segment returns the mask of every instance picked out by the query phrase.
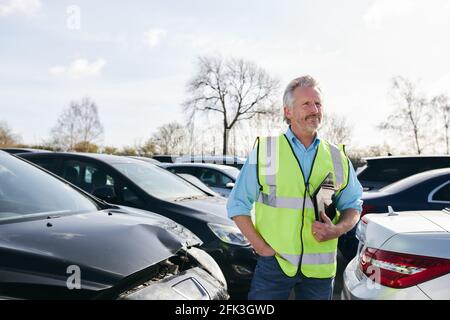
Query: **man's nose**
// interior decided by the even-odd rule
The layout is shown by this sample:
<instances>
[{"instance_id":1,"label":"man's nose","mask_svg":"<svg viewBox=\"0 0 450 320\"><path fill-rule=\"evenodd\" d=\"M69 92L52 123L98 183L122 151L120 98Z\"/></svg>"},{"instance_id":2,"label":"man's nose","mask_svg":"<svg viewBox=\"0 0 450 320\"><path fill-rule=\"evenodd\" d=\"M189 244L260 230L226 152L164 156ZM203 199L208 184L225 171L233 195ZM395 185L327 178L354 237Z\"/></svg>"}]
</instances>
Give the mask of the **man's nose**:
<instances>
[{"instance_id":1,"label":"man's nose","mask_svg":"<svg viewBox=\"0 0 450 320\"><path fill-rule=\"evenodd\" d=\"M319 112L319 106L318 108L317 104L313 103L312 103L308 104L308 106L309 110L315 114Z\"/></svg>"}]
</instances>

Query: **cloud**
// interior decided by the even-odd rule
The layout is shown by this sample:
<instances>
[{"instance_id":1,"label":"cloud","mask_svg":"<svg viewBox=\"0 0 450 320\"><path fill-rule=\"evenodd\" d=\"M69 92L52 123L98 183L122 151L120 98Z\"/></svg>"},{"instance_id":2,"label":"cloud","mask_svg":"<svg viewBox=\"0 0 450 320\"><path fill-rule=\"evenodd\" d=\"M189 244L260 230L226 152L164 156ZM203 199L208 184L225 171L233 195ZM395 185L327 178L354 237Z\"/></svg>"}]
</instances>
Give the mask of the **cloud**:
<instances>
[{"instance_id":1,"label":"cloud","mask_svg":"<svg viewBox=\"0 0 450 320\"><path fill-rule=\"evenodd\" d=\"M103 59L98 59L91 63L85 59L75 59L68 67L62 66L54 66L49 69L50 74L58 75L63 74L68 75L74 78L78 78L86 76L94 76L99 74L107 62Z\"/></svg>"},{"instance_id":2,"label":"cloud","mask_svg":"<svg viewBox=\"0 0 450 320\"><path fill-rule=\"evenodd\" d=\"M17 13L22 14L31 15L35 13L40 9L41 5L40 0L10 0L6 3L2 4L0 4L0 17L5 16L11 15Z\"/></svg>"},{"instance_id":3,"label":"cloud","mask_svg":"<svg viewBox=\"0 0 450 320\"><path fill-rule=\"evenodd\" d=\"M413 0L397 0L393 1L389 0L375 0L369 8L363 18L364 21L367 26L375 29L379 29L385 21L393 18L404 17L409 15L412 11L414 9L415 3Z\"/></svg>"},{"instance_id":4,"label":"cloud","mask_svg":"<svg viewBox=\"0 0 450 320\"><path fill-rule=\"evenodd\" d=\"M152 48L158 45L162 38L166 36L167 35L167 31L163 29L155 28L156 29L151 29L148 31L144 33L145 41L145 42L148 46Z\"/></svg>"}]
</instances>

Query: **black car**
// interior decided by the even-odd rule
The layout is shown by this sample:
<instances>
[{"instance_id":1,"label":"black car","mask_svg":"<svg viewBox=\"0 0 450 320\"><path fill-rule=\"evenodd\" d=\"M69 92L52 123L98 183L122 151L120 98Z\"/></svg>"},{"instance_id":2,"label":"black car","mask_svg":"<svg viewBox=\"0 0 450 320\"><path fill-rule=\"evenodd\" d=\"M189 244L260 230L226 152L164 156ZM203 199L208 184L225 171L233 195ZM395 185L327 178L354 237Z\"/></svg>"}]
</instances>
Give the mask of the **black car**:
<instances>
[{"instance_id":1,"label":"black car","mask_svg":"<svg viewBox=\"0 0 450 320\"><path fill-rule=\"evenodd\" d=\"M179 156L175 155L155 155L151 158L153 159L160 162L165 163L174 163L175 161Z\"/></svg>"},{"instance_id":2,"label":"black car","mask_svg":"<svg viewBox=\"0 0 450 320\"><path fill-rule=\"evenodd\" d=\"M128 206L151 211L165 216L186 227L196 234L203 242L201 248L208 252L217 262L221 266L226 278L231 298L245 298L249 288L254 269L256 265L257 256L247 240L236 226L232 220L228 219L226 211L226 199L206 193L174 174L164 169L146 162L126 157L99 154L57 153L50 153L28 154L19 155L30 161L51 171L84 190L110 203Z\"/></svg>"},{"instance_id":3,"label":"black car","mask_svg":"<svg viewBox=\"0 0 450 320\"><path fill-rule=\"evenodd\" d=\"M373 190L377 190L387 185L417 173L435 169L450 167L450 156L386 156L384 157L378 157L366 158L364 159L367 163L358 171L357 176L365 191Z\"/></svg>"},{"instance_id":4,"label":"black car","mask_svg":"<svg viewBox=\"0 0 450 320\"><path fill-rule=\"evenodd\" d=\"M194 234L171 220L157 214L136 209L107 204L69 184L62 179L25 161L0 151L0 299L198 299L224 299L228 297L224 276L216 262L207 253L195 247L202 243Z\"/></svg>"},{"instance_id":5,"label":"black car","mask_svg":"<svg viewBox=\"0 0 450 320\"><path fill-rule=\"evenodd\" d=\"M450 168L432 170L416 174L391 184L379 190L364 192L362 197L363 203L363 209L361 217L368 213L385 213L389 212L389 206L395 211L426 210L441 210L450 206ZM355 237L356 227L339 239L341 252L345 255L347 259L352 259L355 255L357 251L358 240Z\"/></svg>"}]
</instances>

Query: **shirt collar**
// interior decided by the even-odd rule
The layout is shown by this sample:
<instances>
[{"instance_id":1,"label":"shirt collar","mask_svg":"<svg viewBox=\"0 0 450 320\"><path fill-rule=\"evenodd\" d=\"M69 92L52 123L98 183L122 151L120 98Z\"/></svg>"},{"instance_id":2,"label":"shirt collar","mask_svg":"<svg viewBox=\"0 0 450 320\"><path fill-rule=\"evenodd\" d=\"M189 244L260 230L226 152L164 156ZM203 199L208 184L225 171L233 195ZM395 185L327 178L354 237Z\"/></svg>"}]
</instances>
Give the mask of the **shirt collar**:
<instances>
[{"instance_id":1,"label":"shirt collar","mask_svg":"<svg viewBox=\"0 0 450 320\"><path fill-rule=\"evenodd\" d=\"M305 146L302 144L300 140L296 137L291 129L291 126L289 126L288 131L287 129L286 135L289 141L295 145L301 146L306 150ZM316 136L313 141L311 145L309 146L308 150L312 148L312 149L316 149L320 142L320 137L319 139L318 134L316 134Z\"/></svg>"}]
</instances>

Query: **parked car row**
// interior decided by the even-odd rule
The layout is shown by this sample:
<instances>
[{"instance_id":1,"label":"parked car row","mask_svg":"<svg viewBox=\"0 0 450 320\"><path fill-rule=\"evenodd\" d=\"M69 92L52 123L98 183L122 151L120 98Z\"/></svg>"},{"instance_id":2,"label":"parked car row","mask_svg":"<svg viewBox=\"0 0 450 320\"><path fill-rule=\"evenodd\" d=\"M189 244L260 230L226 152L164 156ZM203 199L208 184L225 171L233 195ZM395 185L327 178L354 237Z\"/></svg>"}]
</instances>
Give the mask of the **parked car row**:
<instances>
[{"instance_id":1,"label":"parked car row","mask_svg":"<svg viewBox=\"0 0 450 320\"><path fill-rule=\"evenodd\" d=\"M220 268L213 258L198 247L203 242L187 229L167 218L155 213L119 205L112 205L96 198L56 176L4 152L0 151L0 269L0 299L227 299L227 283ZM92 184L94 172L84 169L84 177L89 176Z\"/></svg>"},{"instance_id":2,"label":"parked car row","mask_svg":"<svg viewBox=\"0 0 450 320\"><path fill-rule=\"evenodd\" d=\"M450 156L420 157L381 157L368 159L366 166L357 175L366 191L363 195L363 209L361 220L355 228L339 239L340 252L350 261L345 269L343 276L343 289L341 295L341 299L450 299L450 217Z\"/></svg>"},{"instance_id":3,"label":"parked car row","mask_svg":"<svg viewBox=\"0 0 450 320\"><path fill-rule=\"evenodd\" d=\"M228 290L232 298L244 298L249 289L250 283L256 263L257 256L247 240L226 214L226 199L213 194L209 194L174 174L153 164L141 160L118 156L100 154L51 152L17 154L19 156L44 168L61 177L86 192L109 203L122 206L127 206L160 214L191 230L203 243L200 247L213 257L220 266L228 283Z\"/></svg>"},{"instance_id":4,"label":"parked car row","mask_svg":"<svg viewBox=\"0 0 450 320\"><path fill-rule=\"evenodd\" d=\"M257 257L249 243L227 216L225 209L226 200L240 172L233 166L203 163L163 163L146 157L129 157L95 154L26 151L22 154L12 150L14 157L0 151L0 254L0 298L180 299L209 299L246 298ZM449 236L450 208L450 167L422 172L427 167L442 166L450 157L433 157L429 165L423 157L415 157L406 171L406 157L369 160L367 166L358 172L358 177L379 177L377 183L367 187L366 180L360 179L364 187L362 218L359 225L339 239L339 257L349 261L343 275L342 299L450 299L450 240ZM77 283L68 283L73 271L81 273L78 290L72 290ZM389 179L375 173L380 167L385 172L398 172ZM421 172L404 178L404 173ZM390 169L397 163L401 168Z\"/></svg>"}]
</instances>

